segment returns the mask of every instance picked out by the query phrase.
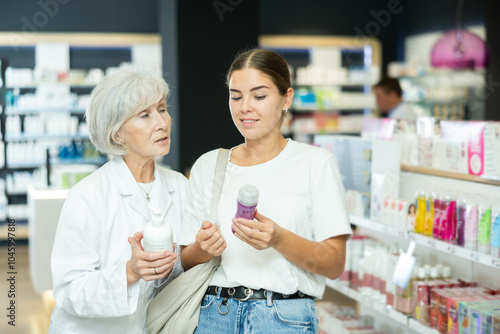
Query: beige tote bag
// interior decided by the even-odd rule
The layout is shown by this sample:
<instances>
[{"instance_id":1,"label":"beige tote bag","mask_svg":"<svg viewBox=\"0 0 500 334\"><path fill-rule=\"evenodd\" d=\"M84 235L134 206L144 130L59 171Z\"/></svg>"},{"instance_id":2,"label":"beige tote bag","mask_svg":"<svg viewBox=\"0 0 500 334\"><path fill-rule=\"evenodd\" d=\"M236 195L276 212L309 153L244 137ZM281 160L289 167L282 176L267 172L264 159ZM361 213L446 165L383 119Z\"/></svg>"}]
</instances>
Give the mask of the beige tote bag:
<instances>
[{"instance_id":1,"label":"beige tote bag","mask_svg":"<svg viewBox=\"0 0 500 334\"><path fill-rule=\"evenodd\" d=\"M202 299L208 287L212 277L220 263L220 257L215 257L206 263L200 264L190 269L178 277L166 286L152 301L149 305L147 313L147 329L149 334L184 334L193 333L198 324L200 308ZM227 149L219 149L215 171L212 193L210 212L210 221L215 222L218 226L217 217L217 211L220 195L222 190L229 152Z\"/></svg>"}]
</instances>

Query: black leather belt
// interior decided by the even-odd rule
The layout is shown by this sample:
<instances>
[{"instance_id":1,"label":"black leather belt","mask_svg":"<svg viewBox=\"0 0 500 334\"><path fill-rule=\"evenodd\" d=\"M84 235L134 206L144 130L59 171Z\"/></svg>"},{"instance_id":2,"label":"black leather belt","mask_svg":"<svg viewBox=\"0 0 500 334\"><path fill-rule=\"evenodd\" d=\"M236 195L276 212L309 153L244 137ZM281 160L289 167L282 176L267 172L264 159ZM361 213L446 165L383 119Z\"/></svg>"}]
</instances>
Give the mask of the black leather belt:
<instances>
[{"instance_id":1,"label":"black leather belt","mask_svg":"<svg viewBox=\"0 0 500 334\"><path fill-rule=\"evenodd\" d=\"M213 286L209 286L207 290L206 294L211 295L218 295L220 289L220 296L224 298L233 298L237 299L241 301L245 301L251 299L267 299L267 297L270 293L273 300L282 299L314 298L299 291L293 294L289 295L274 292L262 289L256 290L241 286L230 288L224 288Z\"/></svg>"}]
</instances>

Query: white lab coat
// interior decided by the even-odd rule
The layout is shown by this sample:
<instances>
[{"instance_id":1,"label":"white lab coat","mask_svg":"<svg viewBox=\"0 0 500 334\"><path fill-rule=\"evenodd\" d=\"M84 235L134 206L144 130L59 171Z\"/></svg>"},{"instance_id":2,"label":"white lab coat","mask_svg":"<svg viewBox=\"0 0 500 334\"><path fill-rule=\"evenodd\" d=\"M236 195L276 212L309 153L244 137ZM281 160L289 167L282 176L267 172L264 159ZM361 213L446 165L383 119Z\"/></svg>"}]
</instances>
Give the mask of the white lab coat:
<instances>
[{"instance_id":1,"label":"white lab coat","mask_svg":"<svg viewBox=\"0 0 500 334\"><path fill-rule=\"evenodd\" d=\"M404 102L401 102L393 109L389 112L388 117L394 119L401 119L411 121L417 120L418 116L409 105Z\"/></svg>"},{"instance_id":2,"label":"white lab coat","mask_svg":"<svg viewBox=\"0 0 500 334\"><path fill-rule=\"evenodd\" d=\"M56 306L52 314L49 333L103 333L107 334L146 333L145 326L147 306L157 292L153 282L140 281L127 287L126 262L131 258L131 247L127 240L136 232L142 230L151 217L145 195L122 158L113 159L74 186L70 191L62 209L55 238L51 260L54 294ZM182 216L185 205L187 180L179 173L155 165L154 180L150 193L152 204L157 203L165 216L165 221L172 225L174 232L174 243L179 241ZM180 257L166 284L183 272Z\"/></svg>"}]
</instances>

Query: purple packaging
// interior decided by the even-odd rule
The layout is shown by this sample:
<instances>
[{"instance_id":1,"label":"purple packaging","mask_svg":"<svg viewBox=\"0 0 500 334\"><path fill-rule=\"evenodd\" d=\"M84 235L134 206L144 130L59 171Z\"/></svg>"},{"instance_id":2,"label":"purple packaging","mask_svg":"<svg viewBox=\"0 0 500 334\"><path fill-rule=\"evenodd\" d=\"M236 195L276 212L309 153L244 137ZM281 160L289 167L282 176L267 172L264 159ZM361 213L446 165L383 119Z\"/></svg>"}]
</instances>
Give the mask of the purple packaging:
<instances>
[{"instance_id":1,"label":"purple packaging","mask_svg":"<svg viewBox=\"0 0 500 334\"><path fill-rule=\"evenodd\" d=\"M259 194L258 190L254 185L246 184L240 188L237 198L237 210L234 218L242 218L251 220L254 219L254 215L256 210ZM233 234L236 232L232 229Z\"/></svg>"}]
</instances>

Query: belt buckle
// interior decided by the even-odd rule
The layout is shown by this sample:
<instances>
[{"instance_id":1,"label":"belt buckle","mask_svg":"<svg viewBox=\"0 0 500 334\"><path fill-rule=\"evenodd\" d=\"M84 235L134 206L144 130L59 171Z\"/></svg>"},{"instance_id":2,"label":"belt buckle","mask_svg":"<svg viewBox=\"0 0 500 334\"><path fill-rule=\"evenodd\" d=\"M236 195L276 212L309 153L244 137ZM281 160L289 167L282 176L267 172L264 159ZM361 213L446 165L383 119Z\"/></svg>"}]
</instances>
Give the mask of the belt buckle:
<instances>
[{"instance_id":1,"label":"belt buckle","mask_svg":"<svg viewBox=\"0 0 500 334\"><path fill-rule=\"evenodd\" d=\"M244 292L245 292L245 298L236 298L241 301L246 301L250 299L253 295L253 290L249 288L246 288Z\"/></svg>"}]
</instances>

